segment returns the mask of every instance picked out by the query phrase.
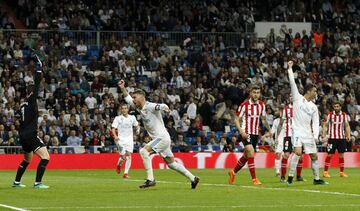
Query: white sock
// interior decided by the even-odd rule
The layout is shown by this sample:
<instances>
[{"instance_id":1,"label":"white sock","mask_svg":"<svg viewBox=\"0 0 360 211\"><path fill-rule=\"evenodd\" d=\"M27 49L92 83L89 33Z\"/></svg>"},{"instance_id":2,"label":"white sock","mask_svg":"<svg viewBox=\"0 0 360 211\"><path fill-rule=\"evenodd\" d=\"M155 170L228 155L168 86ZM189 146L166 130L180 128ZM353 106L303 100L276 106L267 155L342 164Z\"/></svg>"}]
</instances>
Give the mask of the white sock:
<instances>
[{"instance_id":1,"label":"white sock","mask_svg":"<svg viewBox=\"0 0 360 211\"><path fill-rule=\"evenodd\" d=\"M124 174L128 174L129 170L131 166L131 155L126 157L125 169Z\"/></svg>"},{"instance_id":2,"label":"white sock","mask_svg":"<svg viewBox=\"0 0 360 211\"><path fill-rule=\"evenodd\" d=\"M122 154L118 160L117 165L117 166L121 166L124 160L122 158Z\"/></svg>"},{"instance_id":3,"label":"white sock","mask_svg":"<svg viewBox=\"0 0 360 211\"><path fill-rule=\"evenodd\" d=\"M279 159L275 159L275 169L277 174L280 173L281 165L281 159L277 160Z\"/></svg>"},{"instance_id":4,"label":"white sock","mask_svg":"<svg viewBox=\"0 0 360 211\"><path fill-rule=\"evenodd\" d=\"M143 148L140 150L140 154L142 158L144 166L146 170L147 174L147 179L153 181L154 181L153 171L152 166L151 160L149 155L151 154L145 149Z\"/></svg>"},{"instance_id":5,"label":"white sock","mask_svg":"<svg viewBox=\"0 0 360 211\"><path fill-rule=\"evenodd\" d=\"M183 164L177 163L176 161L170 164L168 164L169 168L170 168L180 173L192 181L194 181L195 176L182 165Z\"/></svg>"},{"instance_id":6,"label":"white sock","mask_svg":"<svg viewBox=\"0 0 360 211\"><path fill-rule=\"evenodd\" d=\"M293 177L297 166L298 162L300 158L301 157L295 154L292 156L292 158L290 164L289 176Z\"/></svg>"},{"instance_id":7,"label":"white sock","mask_svg":"<svg viewBox=\"0 0 360 211\"><path fill-rule=\"evenodd\" d=\"M315 180L319 180L320 179L319 172L319 165L318 160L312 160L311 163L312 168L314 177Z\"/></svg>"}]
</instances>

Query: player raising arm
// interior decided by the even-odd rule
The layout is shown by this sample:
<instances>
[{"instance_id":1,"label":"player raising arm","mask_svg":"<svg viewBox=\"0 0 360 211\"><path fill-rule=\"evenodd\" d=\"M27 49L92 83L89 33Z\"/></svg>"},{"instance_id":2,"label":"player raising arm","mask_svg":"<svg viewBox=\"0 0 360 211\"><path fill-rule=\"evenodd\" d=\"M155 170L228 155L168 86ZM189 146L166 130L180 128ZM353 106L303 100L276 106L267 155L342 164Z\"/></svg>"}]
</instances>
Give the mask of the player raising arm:
<instances>
[{"instance_id":1,"label":"player raising arm","mask_svg":"<svg viewBox=\"0 0 360 211\"><path fill-rule=\"evenodd\" d=\"M289 80L291 89L291 93L293 98L293 123L292 127L293 133L293 144L295 153L292 158L287 182L290 186L293 181L294 172L300 158L302 154L302 147L305 153L310 155L311 160L311 164L314 176L313 184L318 185L328 184L319 178L319 166L317 154L317 148L316 143L318 139L319 135L319 115L317 106L311 101L317 97L317 89L314 85L310 84L305 86L303 97L298 91L297 86L295 82L294 75L292 68L293 66L293 62L289 60L288 65L289 69L288 70Z\"/></svg>"},{"instance_id":2,"label":"player raising arm","mask_svg":"<svg viewBox=\"0 0 360 211\"><path fill-rule=\"evenodd\" d=\"M156 183L154 179L152 166L151 161L150 154L155 153L159 153L170 169L172 169L180 173L186 177L191 181L191 188L195 189L200 179L187 170L183 165L179 163L174 160L174 156L171 150L171 141L170 136L164 125L164 124L161 112L170 112L169 108L166 104L162 104L152 103L145 100L145 92L142 90L135 90L130 96L127 91L125 87L125 82L121 79L118 84L122 92L125 97L125 101L139 112L144 126L152 140L140 149L140 154L142 158L144 166L146 170L147 174L147 179L143 185L140 185L140 188L145 188L155 186Z\"/></svg>"},{"instance_id":3,"label":"player raising arm","mask_svg":"<svg viewBox=\"0 0 360 211\"><path fill-rule=\"evenodd\" d=\"M37 97L39 89L41 79L42 71L42 64L40 60L35 53L35 59L40 67L35 74L34 85L27 85L27 93L25 98L21 105L21 121L19 133L21 146L24 152L24 160L20 164L18 168L15 180L12 186L16 188L17 187L26 187L20 181L27 167L31 161L34 153L41 158L41 159L38 165L36 174L36 178L33 188L48 188L49 186L42 184L42 178L44 174L45 170L50 158L49 154L46 147L41 139L37 136L38 122L38 112Z\"/></svg>"}]
</instances>

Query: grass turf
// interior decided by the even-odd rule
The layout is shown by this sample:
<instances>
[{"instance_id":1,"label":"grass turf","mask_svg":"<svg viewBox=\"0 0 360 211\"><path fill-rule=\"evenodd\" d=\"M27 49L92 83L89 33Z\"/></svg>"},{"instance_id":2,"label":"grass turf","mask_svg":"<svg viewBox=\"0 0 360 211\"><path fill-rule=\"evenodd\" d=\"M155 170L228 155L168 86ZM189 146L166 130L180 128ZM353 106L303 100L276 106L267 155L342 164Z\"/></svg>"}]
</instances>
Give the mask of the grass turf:
<instances>
[{"instance_id":1,"label":"grass turf","mask_svg":"<svg viewBox=\"0 0 360 211\"><path fill-rule=\"evenodd\" d=\"M272 210L346 210L360 210L360 169L345 169L350 178L339 178L338 169L330 169L331 178L326 180L331 184L324 186L316 186L312 184L312 169L304 169L303 176L308 181L304 182L295 182L290 188L285 184L279 183L279 178L275 177L273 169L257 169L257 174L263 185L256 187L252 185L248 170L243 168L236 176L236 184L232 186L228 185L227 170L190 170L201 178L200 184L196 190L190 189L190 183L182 176L171 170L154 170L155 177L158 182L156 186L148 189L139 189L138 185L142 184L145 177L145 170L130 170L131 179L125 180L121 178L122 174L117 175L114 170L50 170L45 173L44 184L49 185L51 189L36 189L32 188L35 175L35 171L27 171L23 177L22 183L28 186L24 188L12 188L11 185L16 171L0 171L1 175L0 186L0 211L5 209L2 205L7 205L29 210L114 210L125 209L148 210L241 210L257 210L261 209Z\"/></svg>"}]
</instances>

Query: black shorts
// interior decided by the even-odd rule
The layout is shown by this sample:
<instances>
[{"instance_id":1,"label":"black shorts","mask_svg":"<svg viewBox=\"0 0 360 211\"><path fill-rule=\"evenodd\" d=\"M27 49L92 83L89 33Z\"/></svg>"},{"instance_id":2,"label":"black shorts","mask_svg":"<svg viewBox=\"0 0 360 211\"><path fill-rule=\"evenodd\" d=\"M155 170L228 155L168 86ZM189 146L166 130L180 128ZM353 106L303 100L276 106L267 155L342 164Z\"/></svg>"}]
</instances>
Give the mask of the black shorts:
<instances>
[{"instance_id":1,"label":"black shorts","mask_svg":"<svg viewBox=\"0 0 360 211\"><path fill-rule=\"evenodd\" d=\"M38 137L37 136L35 137L30 137L26 138L24 137L20 137L20 142L22 146L22 148L26 153L35 152L42 147L46 146L45 145L42 140Z\"/></svg>"},{"instance_id":2,"label":"black shorts","mask_svg":"<svg viewBox=\"0 0 360 211\"><path fill-rule=\"evenodd\" d=\"M337 149L338 151L338 153L343 153L345 152L347 147L346 144L346 140L344 139L329 139L328 141L327 150L328 154L334 154Z\"/></svg>"},{"instance_id":3,"label":"black shorts","mask_svg":"<svg viewBox=\"0 0 360 211\"><path fill-rule=\"evenodd\" d=\"M259 137L259 135L254 135L250 134L247 139L242 139L243 144L244 146L249 145L251 144L256 152L256 147L258 143Z\"/></svg>"},{"instance_id":4,"label":"black shorts","mask_svg":"<svg viewBox=\"0 0 360 211\"><path fill-rule=\"evenodd\" d=\"M283 142L283 152L290 152L290 154L293 150L293 146L291 141L291 137L284 137Z\"/></svg>"}]
</instances>

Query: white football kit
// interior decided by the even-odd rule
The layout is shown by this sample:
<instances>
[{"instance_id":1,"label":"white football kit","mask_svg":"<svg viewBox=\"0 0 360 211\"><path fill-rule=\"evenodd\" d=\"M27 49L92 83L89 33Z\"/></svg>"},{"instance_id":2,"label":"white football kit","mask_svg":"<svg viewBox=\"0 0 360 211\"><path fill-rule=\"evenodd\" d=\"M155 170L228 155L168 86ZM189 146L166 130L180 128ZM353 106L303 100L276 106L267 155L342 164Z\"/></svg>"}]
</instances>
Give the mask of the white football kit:
<instances>
[{"instance_id":1,"label":"white football kit","mask_svg":"<svg viewBox=\"0 0 360 211\"><path fill-rule=\"evenodd\" d=\"M144 126L152 140L148 143L146 145L151 147L154 151L158 153L163 157L173 157L173 154L171 150L171 139L169 134L166 128L165 128L161 112L164 109L169 107L165 104L160 104L148 102L146 101L142 109L137 109L134 104L132 98L129 94L125 99L125 101L139 112Z\"/></svg>"},{"instance_id":2,"label":"white football kit","mask_svg":"<svg viewBox=\"0 0 360 211\"><path fill-rule=\"evenodd\" d=\"M291 93L293 97L293 118L292 127L293 135L292 139L294 147L303 147L306 154L311 154L317 152L316 141L319 135L319 115L317 106L311 101L307 101L298 91L295 81L293 71L292 69L288 69L289 78L291 89Z\"/></svg>"},{"instance_id":3,"label":"white football kit","mask_svg":"<svg viewBox=\"0 0 360 211\"><path fill-rule=\"evenodd\" d=\"M139 125L134 115L129 115L126 117L122 115L118 115L120 116L116 116L114 120L113 119L112 127L117 129L118 133L119 140L116 143L117 146L119 150L120 154L124 155L126 151L132 153L134 144L133 139L133 127L135 127Z\"/></svg>"}]
</instances>

